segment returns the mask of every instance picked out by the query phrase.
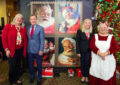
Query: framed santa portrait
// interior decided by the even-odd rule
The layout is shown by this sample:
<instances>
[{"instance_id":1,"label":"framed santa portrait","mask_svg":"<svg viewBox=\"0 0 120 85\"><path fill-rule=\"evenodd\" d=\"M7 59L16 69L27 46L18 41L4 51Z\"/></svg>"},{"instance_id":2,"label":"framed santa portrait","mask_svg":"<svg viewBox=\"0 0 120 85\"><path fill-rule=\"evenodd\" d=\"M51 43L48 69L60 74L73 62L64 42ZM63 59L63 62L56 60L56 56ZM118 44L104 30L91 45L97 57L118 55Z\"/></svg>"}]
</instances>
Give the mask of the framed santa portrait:
<instances>
[{"instance_id":1,"label":"framed santa portrait","mask_svg":"<svg viewBox=\"0 0 120 85\"><path fill-rule=\"evenodd\" d=\"M54 7L54 3L52 2L31 2L31 14L33 14L37 16L37 24L38 24L44 28L45 35L46 34L54 34L55 32L55 18Z\"/></svg>"},{"instance_id":2,"label":"framed santa portrait","mask_svg":"<svg viewBox=\"0 0 120 85\"><path fill-rule=\"evenodd\" d=\"M80 64L80 59L76 54L76 39L74 38L69 37L65 37L63 38L59 38L59 52L58 50L59 53L57 59L57 65L60 66L79 66Z\"/></svg>"},{"instance_id":3,"label":"framed santa portrait","mask_svg":"<svg viewBox=\"0 0 120 85\"><path fill-rule=\"evenodd\" d=\"M75 34L76 33L79 28L80 30L80 23L82 19L82 2L77 2L79 3L73 2L69 3L69 2L64 3L63 1L62 3L58 3L58 15L57 13L58 17L58 32L60 33Z\"/></svg>"}]
</instances>

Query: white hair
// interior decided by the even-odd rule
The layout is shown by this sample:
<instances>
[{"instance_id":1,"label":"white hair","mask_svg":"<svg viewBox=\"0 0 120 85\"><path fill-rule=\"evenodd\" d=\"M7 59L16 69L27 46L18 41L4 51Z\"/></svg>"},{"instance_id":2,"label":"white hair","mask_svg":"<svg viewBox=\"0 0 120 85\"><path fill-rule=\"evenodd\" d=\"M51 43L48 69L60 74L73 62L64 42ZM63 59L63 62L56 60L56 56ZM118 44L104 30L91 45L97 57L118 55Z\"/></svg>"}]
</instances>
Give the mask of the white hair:
<instances>
[{"instance_id":1,"label":"white hair","mask_svg":"<svg viewBox=\"0 0 120 85\"><path fill-rule=\"evenodd\" d=\"M14 17L12 22L10 23L13 25L17 24L15 22L15 21L17 18L17 17L21 17L23 20L23 15L19 13L15 15L15 17ZM21 26L23 29L25 25L23 21L22 21Z\"/></svg>"},{"instance_id":2,"label":"white hair","mask_svg":"<svg viewBox=\"0 0 120 85\"><path fill-rule=\"evenodd\" d=\"M53 11L51 7L49 6L51 5L43 5L39 7L41 8L37 10L37 17L39 13L44 10L45 11L49 13L51 14L49 15L52 15L52 11Z\"/></svg>"},{"instance_id":3,"label":"white hair","mask_svg":"<svg viewBox=\"0 0 120 85\"><path fill-rule=\"evenodd\" d=\"M61 41L62 45L64 41L67 40L69 40L73 45L75 50L76 48L76 43L74 39L66 37L67 38L65 38Z\"/></svg>"},{"instance_id":4,"label":"white hair","mask_svg":"<svg viewBox=\"0 0 120 85\"><path fill-rule=\"evenodd\" d=\"M106 23L102 23L100 22L97 27L98 32L101 26L102 25L106 25L108 30L108 27Z\"/></svg>"}]
</instances>

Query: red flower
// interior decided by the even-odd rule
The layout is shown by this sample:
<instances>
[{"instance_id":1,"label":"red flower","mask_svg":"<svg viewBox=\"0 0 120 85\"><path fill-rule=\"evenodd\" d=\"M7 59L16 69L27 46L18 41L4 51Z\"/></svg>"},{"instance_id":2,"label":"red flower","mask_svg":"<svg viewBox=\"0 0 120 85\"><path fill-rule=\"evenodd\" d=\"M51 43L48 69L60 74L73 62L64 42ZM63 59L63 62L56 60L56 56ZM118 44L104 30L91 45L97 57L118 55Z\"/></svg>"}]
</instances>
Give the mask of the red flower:
<instances>
[{"instance_id":1,"label":"red flower","mask_svg":"<svg viewBox=\"0 0 120 85\"><path fill-rule=\"evenodd\" d=\"M113 0L104 0L107 1L109 3Z\"/></svg>"},{"instance_id":2,"label":"red flower","mask_svg":"<svg viewBox=\"0 0 120 85\"><path fill-rule=\"evenodd\" d=\"M103 13L101 16L102 20L106 15L106 12L104 10Z\"/></svg>"}]
</instances>

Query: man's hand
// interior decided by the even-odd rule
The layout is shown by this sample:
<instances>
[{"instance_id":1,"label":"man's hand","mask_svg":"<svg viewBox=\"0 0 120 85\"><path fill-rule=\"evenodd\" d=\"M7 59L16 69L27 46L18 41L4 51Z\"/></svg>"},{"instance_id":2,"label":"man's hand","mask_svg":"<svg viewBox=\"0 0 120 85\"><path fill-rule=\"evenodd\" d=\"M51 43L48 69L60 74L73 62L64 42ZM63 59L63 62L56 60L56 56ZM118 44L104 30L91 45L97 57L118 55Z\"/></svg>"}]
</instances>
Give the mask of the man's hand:
<instances>
[{"instance_id":1,"label":"man's hand","mask_svg":"<svg viewBox=\"0 0 120 85\"><path fill-rule=\"evenodd\" d=\"M43 51L39 51L38 55L41 56L43 55Z\"/></svg>"}]
</instances>

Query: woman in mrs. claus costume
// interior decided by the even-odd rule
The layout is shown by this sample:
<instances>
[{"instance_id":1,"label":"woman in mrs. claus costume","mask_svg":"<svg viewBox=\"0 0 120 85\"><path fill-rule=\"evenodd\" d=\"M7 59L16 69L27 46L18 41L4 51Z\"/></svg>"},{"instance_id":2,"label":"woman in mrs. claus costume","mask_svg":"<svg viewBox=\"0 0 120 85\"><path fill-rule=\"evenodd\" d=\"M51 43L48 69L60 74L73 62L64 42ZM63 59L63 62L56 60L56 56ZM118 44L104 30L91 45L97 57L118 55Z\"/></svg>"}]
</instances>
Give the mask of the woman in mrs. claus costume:
<instances>
[{"instance_id":1,"label":"woman in mrs. claus costume","mask_svg":"<svg viewBox=\"0 0 120 85\"><path fill-rule=\"evenodd\" d=\"M108 28L106 24L104 23L100 23L98 26L98 34L95 34L92 39L90 43L90 47L92 51L91 55L91 59L90 74L90 85L116 85L116 58L114 54L115 54L115 53L118 49L117 42L115 40L114 36L108 33Z\"/></svg>"}]
</instances>

